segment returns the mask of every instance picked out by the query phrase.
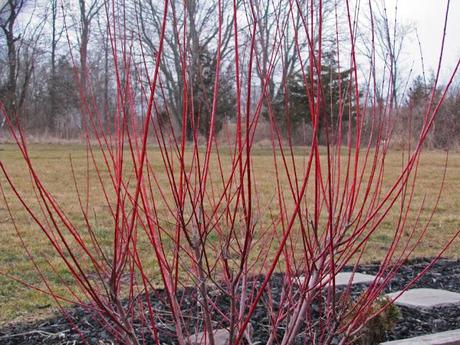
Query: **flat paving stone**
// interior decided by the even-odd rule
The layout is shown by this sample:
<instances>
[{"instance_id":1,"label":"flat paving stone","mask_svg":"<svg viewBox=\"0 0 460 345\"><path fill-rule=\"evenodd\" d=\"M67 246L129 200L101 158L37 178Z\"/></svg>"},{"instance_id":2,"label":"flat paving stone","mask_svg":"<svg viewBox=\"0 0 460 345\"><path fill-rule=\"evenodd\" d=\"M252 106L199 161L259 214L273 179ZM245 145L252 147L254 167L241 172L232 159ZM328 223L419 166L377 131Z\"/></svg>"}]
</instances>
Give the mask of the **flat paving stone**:
<instances>
[{"instance_id":1,"label":"flat paving stone","mask_svg":"<svg viewBox=\"0 0 460 345\"><path fill-rule=\"evenodd\" d=\"M355 272L354 274L351 272L341 272L335 275L335 286L347 286L353 274L353 278L351 284L370 284L376 280L376 276ZM300 285L304 283L305 278L302 276L295 278L296 283ZM330 278L328 277L323 278L323 283L326 284Z\"/></svg>"},{"instance_id":2,"label":"flat paving stone","mask_svg":"<svg viewBox=\"0 0 460 345\"><path fill-rule=\"evenodd\" d=\"M215 344L218 345L228 345L229 341L230 335L229 331L226 329L217 329L213 331ZM209 340L206 333L204 332L200 332L192 335L188 338L188 344L191 345L201 345L210 344Z\"/></svg>"},{"instance_id":3,"label":"flat paving stone","mask_svg":"<svg viewBox=\"0 0 460 345\"><path fill-rule=\"evenodd\" d=\"M442 332L411 338L399 340L392 341L381 343L381 345L407 345L411 344L416 345L414 344L425 345L460 345L460 329L455 330Z\"/></svg>"},{"instance_id":4,"label":"flat paving stone","mask_svg":"<svg viewBox=\"0 0 460 345\"><path fill-rule=\"evenodd\" d=\"M430 308L435 307L448 306L460 304L460 293L458 293L440 289L419 288L417 289L410 289L403 293L395 302L396 306L397 305L415 308ZM393 299L402 292L400 291L388 294L387 295L388 297Z\"/></svg>"}]
</instances>

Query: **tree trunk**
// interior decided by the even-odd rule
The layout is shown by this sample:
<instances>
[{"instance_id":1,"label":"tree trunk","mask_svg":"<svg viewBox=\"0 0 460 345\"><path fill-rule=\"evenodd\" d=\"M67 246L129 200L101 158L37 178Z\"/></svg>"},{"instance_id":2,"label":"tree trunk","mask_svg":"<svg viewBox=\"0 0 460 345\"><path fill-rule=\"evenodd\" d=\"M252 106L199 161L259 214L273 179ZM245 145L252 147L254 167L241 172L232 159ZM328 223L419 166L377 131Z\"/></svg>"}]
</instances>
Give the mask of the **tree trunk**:
<instances>
[{"instance_id":1,"label":"tree trunk","mask_svg":"<svg viewBox=\"0 0 460 345\"><path fill-rule=\"evenodd\" d=\"M57 8L57 0L51 0L52 29L52 33L51 56L51 73L49 89L50 105L50 111L47 115L47 124L50 131L53 134L56 130L57 105L56 94L56 57L57 37L56 30Z\"/></svg>"},{"instance_id":2,"label":"tree trunk","mask_svg":"<svg viewBox=\"0 0 460 345\"><path fill-rule=\"evenodd\" d=\"M8 78L6 90L5 95L5 99L6 109L9 115L15 120L17 120L17 104L16 100L17 80L17 54L15 44L15 39L13 35L13 29L11 24L11 31L8 32L6 36L7 45L8 53Z\"/></svg>"}]
</instances>

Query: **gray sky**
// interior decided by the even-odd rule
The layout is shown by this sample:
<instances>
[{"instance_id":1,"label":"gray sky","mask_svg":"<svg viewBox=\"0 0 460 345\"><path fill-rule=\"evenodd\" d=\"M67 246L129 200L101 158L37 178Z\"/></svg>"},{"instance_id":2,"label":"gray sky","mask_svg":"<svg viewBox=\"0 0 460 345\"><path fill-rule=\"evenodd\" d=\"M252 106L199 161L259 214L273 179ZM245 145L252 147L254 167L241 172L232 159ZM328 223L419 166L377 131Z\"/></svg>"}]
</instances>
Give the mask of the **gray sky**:
<instances>
[{"instance_id":1,"label":"gray sky","mask_svg":"<svg viewBox=\"0 0 460 345\"><path fill-rule=\"evenodd\" d=\"M402 23L407 22L411 23L416 27L421 44L426 72L435 71L438 64L447 0L398 0L398 7L399 17ZM451 0L446 38L445 49L443 55L443 59L441 79L444 83L450 75L460 57L460 0ZM405 64L409 68L414 60L414 74L421 74L421 64L418 44L415 38L407 42L404 56ZM397 0L386 0L388 10L393 9Z\"/></svg>"}]
</instances>

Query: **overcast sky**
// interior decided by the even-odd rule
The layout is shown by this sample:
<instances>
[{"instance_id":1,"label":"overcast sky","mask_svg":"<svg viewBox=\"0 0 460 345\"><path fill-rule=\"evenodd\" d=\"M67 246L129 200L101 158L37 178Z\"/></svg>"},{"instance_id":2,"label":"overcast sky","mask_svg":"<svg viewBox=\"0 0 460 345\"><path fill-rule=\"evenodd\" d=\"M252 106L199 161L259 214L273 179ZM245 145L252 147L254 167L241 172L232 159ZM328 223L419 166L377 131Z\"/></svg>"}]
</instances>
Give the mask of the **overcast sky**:
<instances>
[{"instance_id":1,"label":"overcast sky","mask_svg":"<svg viewBox=\"0 0 460 345\"><path fill-rule=\"evenodd\" d=\"M398 0L398 12L402 22L410 22L416 27L420 40L422 48L425 67L427 74L431 70L436 70L438 64L447 0ZM442 80L445 82L460 58L460 0L451 0L446 38L445 49L443 56ZM415 40L408 41L404 58L405 64L409 67L414 60L414 73L418 74L421 73L420 55L417 41ZM397 0L386 0L388 9L393 8Z\"/></svg>"}]
</instances>

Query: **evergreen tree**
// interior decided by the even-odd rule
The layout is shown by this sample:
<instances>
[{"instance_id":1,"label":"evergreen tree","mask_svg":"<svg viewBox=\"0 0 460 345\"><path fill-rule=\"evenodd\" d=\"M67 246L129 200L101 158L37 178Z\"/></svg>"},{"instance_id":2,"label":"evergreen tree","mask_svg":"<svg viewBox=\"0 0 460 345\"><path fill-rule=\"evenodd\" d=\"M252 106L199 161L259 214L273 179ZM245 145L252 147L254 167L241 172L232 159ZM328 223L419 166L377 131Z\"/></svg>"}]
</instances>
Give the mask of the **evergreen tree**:
<instances>
[{"instance_id":1,"label":"evergreen tree","mask_svg":"<svg viewBox=\"0 0 460 345\"><path fill-rule=\"evenodd\" d=\"M432 85L427 85L422 77L423 76L418 75L413 81L411 86L409 89L407 103L408 101L408 106L416 106L426 102L426 100L430 93Z\"/></svg>"},{"instance_id":2,"label":"evergreen tree","mask_svg":"<svg viewBox=\"0 0 460 345\"><path fill-rule=\"evenodd\" d=\"M193 103L193 124L189 116L188 120L187 137L189 140L193 139L193 125L197 129L200 134L206 137L210 134L214 92L216 73L216 60L215 56L203 48L199 57L198 70L193 81L193 93L192 97ZM221 69L219 77L219 84L217 94L217 103L214 124L214 134L217 134L222 128L223 123L226 118L231 118L235 116L236 108L236 97L232 82L230 69L224 70Z\"/></svg>"},{"instance_id":3,"label":"evergreen tree","mask_svg":"<svg viewBox=\"0 0 460 345\"><path fill-rule=\"evenodd\" d=\"M337 126L340 117L342 121L348 121L352 115L349 109L353 109L350 105L354 98L353 84L351 81L351 70L339 71L338 64L334 57L333 53L326 54L320 67L320 73L314 72L312 77L309 71L304 77L301 71L298 71L289 76L286 81L286 85L280 91L274 102L274 107L276 120L279 126L285 135L290 135L292 129L307 123L313 124L316 119L312 116L311 109L315 109L318 121L318 129L317 133L319 140L326 130L330 132L334 130Z\"/></svg>"}]
</instances>

